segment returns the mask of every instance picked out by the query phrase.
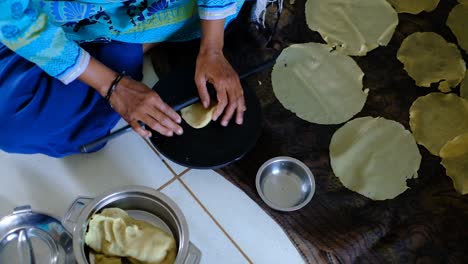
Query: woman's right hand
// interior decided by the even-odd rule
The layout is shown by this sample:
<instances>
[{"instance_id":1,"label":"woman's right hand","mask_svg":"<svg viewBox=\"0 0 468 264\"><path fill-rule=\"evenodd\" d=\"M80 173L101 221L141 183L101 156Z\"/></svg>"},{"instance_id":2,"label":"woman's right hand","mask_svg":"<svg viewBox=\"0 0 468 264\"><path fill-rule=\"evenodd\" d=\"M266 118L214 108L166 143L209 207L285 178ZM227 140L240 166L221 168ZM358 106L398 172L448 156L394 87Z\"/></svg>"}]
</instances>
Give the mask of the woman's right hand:
<instances>
[{"instance_id":1,"label":"woman's right hand","mask_svg":"<svg viewBox=\"0 0 468 264\"><path fill-rule=\"evenodd\" d=\"M110 102L114 110L120 114L124 120L128 122L137 133L144 137L148 137L151 136L151 132L143 128L138 121L142 122L147 126L165 136L173 136L173 134L181 135L183 132L182 127L178 125L181 121L181 117L159 97L159 95L143 83L124 77L119 83L110 98Z\"/></svg>"},{"instance_id":2,"label":"woman's right hand","mask_svg":"<svg viewBox=\"0 0 468 264\"><path fill-rule=\"evenodd\" d=\"M151 132L143 128L138 121L142 122L147 126L165 136L172 136L174 133L180 135L183 133L182 128L177 124L181 122L181 117L170 107L162 101L158 94L144 84L126 77L124 77L118 84L110 98L110 102L114 110L121 115L124 120L128 122L137 133L144 137L151 137ZM109 86L116 77L117 74L112 70L94 58L91 58L88 65L83 73L79 76L79 80L87 84L95 89L104 97L106 96Z\"/></svg>"}]
</instances>

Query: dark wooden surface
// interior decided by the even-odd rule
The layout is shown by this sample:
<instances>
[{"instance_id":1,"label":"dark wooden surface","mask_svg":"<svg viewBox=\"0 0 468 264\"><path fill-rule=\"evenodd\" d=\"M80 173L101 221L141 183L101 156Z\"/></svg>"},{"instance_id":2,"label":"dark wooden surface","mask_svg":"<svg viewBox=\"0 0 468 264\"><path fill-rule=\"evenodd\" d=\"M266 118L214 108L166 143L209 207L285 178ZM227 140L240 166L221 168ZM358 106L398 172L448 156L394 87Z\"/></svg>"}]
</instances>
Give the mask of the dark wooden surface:
<instances>
[{"instance_id":1,"label":"dark wooden surface","mask_svg":"<svg viewBox=\"0 0 468 264\"><path fill-rule=\"evenodd\" d=\"M247 79L248 86L255 89L261 103L264 115L262 136L253 151L240 161L218 171L243 190L281 225L308 263L410 263L468 263L468 195L463 196L455 192L451 180L447 177L438 157L433 156L424 147L418 146L423 157L418 178L407 181L410 189L394 199L385 201L373 201L346 189L333 174L329 160L329 145L332 135L341 125L326 126L309 123L298 118L279 104L272 91L270 74L268 70ZM371 90L364 109L357 116L379 116L398 121L409 129L409 109L415 98L438 90L432 88L417 87L403 69L403 65L396 59L396 53L405 37L416 31L435 31L451 42L456 43L456 39L445 24L448 13L455 4L456 0L442 0L435 12L416 15L399 14L400 23L389 45L370 52L367 56L354 58L365 73L364 86ZM315 196L307 206L297 212L283 213L269 209L260 199L255 190L255 176L258 168L268 159L280 155L292 156L305 162L315 175L316 187ZM294 43L323 42L319 34L308 29L304 17L305 0L297 0L293 6L287 0L272 47L260 48L248 34L247 13L249 6L244 6L244 13L233 26L226 40L226 54L238 70L242 71L269 59L280 50ZM160 75L193 63L196 57L198 42L178 44L163 44L155 50L153 60ZM466 62L468 57L462 52Z\"/></svg>"}]
</instances>

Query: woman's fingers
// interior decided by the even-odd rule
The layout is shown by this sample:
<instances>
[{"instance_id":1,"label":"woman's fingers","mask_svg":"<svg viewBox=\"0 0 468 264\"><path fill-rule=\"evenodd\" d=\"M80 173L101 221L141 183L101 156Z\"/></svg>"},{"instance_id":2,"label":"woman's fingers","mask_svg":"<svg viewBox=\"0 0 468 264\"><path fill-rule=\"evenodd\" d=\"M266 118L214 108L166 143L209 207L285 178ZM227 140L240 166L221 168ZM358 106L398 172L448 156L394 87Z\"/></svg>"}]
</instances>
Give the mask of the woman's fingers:
<instances>
[{"instance_id":1,"label":"woman's fingers","mask_svg":"<svg viewBox=\"0 0 468 264\"><path fill-rule=\"evenodd\" d=\"M162 135L163 135L170 137L174 135L173 130L165 126L158 120L149 115L147 115L142 121L148 126L155 131L156 131Z\"/></svg>"},{"instance_id":2,"label":"woman's fingers","mask_svg":"<svg viewBox=\"0 0 468 264\"><path fill-rule=\"evenodd\" d=\"M216 121L221 115L228 104L228 96L226 90L226 88L223 84L223 82L218 82L214 84L217 94L218 103L214 112L213 117L213 121Z\"/></svg>"},{"instance_id":3,"label":"woman's fingers","mask_svg":"<svg viewBox=\"0 0 468 264\"><path fill-rule=\"evenodd\" d=\"M155 108L150 112L149 116L150 116L160 124L166 128L170 130L171 133L174 133L178 135L182 135L183 134L183 130L181 126L180 126L175 122L168 116L163 112L156 108Z\"/></svg>"},{"instance_id":4,"label":"woman's fingers","mask_svg":"<svg viewBox=\"0 0 468 264\"><path fill-rule=\"evenodd\" d=\"M207 88L206 83L207 81L203 74L196 73L195 80L196 85L198 90L199 95L201 99L203 105L206 109L210 104L210 97Z\"/></svg>"},{"instance_id":5,"label":"woman's fingers","mask_svg":"<svg viewBox=\"0 0 468 264\"><path fill-rule=\"evenodd\" d=\"M237 102L238 104L236 116L236 122L239 126L240 125L243 123L243 118L245 110L246 112L245 99L243 93L243 91L241 91L241 96L239 97Z\"/></svg>"},{"instance_id":6,"label":"woman's fingers","mask_svg":"<svg viewBox=\"0 0 468 264\"><path fill-rule=\"evenodd\" d=\"M151 132L147 130L146 130L141 126L137 120L134 120L130 122L129 123L135 132L136 131L140 136L145 137L151 137Z\"/></svg>"},{"instance_id":7,"label":"woman's fingers","mask_svg":"<svg viewBox=\"0 0 468 264\"><path fill-rule=\"evenodd\" d=\"M229 102L225 110L225 112L222 120L221 123L223 126L227 126L233 115L236 109L237 107L238 109L238 102L237 97L238 99L238 94L236 90L235 89L231 89L227 92L228 94Z\"/></svg>"},{"instance_id":8,"label":"woman's fingers","mask_svg":"<svg viewBox=\"0 0 468 264\"><path fill-rule=\"evenodd\" d=\"M150 104L156 106L156 108L160 110L162 113L166 115L174 121L174 122L179 123L181 122L181 118L180 115L164 102L162 100L156 93L153 93L152 98Z\"/></svg>"},{"instance_id":9,"label":"woman's fingers","mask_svg":"<svg viewBox=\"0 0 468 264\"><path fill-rule=\"evenodd\" d=\"M127 80L125 79L115 92L113 100L115 110L120 113L123 118L128 122L137 133L144 137L151 136L151 132L143 128L138 122L139 121L145 123L147 127L163 135L172 136L175 134L182 134L183 132L182 128L177 124L181 122L181 117L159 97L159 95L143 84L133 80Z\"/></svg>"}]
</instances>

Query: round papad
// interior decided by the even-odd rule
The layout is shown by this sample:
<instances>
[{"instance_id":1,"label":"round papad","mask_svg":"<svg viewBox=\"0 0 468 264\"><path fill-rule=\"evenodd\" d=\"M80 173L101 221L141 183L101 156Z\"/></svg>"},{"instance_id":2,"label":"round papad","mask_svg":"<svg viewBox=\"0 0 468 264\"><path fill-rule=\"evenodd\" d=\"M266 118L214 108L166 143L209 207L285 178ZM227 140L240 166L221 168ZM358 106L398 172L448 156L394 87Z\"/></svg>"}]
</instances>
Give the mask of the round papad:
<instances>
[{"instance_id":1,"label":"round papad","mask_svg":"<svg viewBox=\"0 0 468 264\"><path fill-rule=\"evenodd\" d=\"M435 10L438 5L440 0L386 0L395 8L398 13L403 13L418 14L424 11L429 12Z\"/></svg>"},{"instance_id":2,"label":"round papad","mask_svg":"<svg viewBox=\"0 0 468 264\"><path fill-rule=\"evenodd\" d=\"M466 99L468 99L468 72L467 72L464 79L461 84L460 87L460 96Z\"/></svg>"},{"instance_id":3,"label":"round papad","mask_svg":"<svg viewBox=\"0 0 468 264\"><path fill-rule=\"evenodd\" d=\"M439 90L443 92L449 92L452 88L456 86L461 82L465 75L466 67L459 50L455 44L449 43L438 34L431 32L418 32L410 35L404 40L397 54L397 59L404 64L404 68L411 78L415 80L416 85L423 87L430 87L432 83L439 83Z\"/></svg>"},{"instance_id":4,"label":"round papad","mask_svg":"<svg viewBox=\"0 0 468 264\"><path fill-rule=\"evenodd\" d=\"M364 117L352 120L336 131L331 140L330 149L330 156L331 166L335 174L343 184L347 188L374 200L392 199L407 190L406 179L415 178L421 162L421 156L415 141L411 133L403 127L400 123L382 118Z\"/></svg>"},{"instance_id":5,"label":"round papad","mask_svg":"<svg viewBox=\"0 0 468 264\"><path fill-rule=\"evenodd\" d=\"M447 177L448 176L452 179L454 187L456 191L462 194L468 194L468 133L465 133L456 137L443 146L440 153L442 160L441 164L446 168Z\"/></svg>"},{"instance_id":6,"label":"round papad","mask_svg":"<svg viewBox=\"0 0 468 264\"><path fill-rule=\"evenodd\" d=\"M299 117L310 122L320 124L338 124L346 121L362 110L367 98L367 90L363 91L362 81L364 74L352 58L335 51L326 45L317 43L309 43L305 44L295 44L285 49L278 58L272 72L272 84L275 95L285 108L295 113Z\"/></svg>"},{"instance_id":7,"label":"round papad","mask_svg":"<svg viewBox=\"0 0 468 264\"><path fill-rule=\"evenodd\" d=\"M464 51L468 53L468 1L467 4L459 4L454 7L449 14L446 24L456 36L459 46L465 50Z\"/></svg>"},{"instance_id":8,"label":"round papad","mask_svg":"<svg viewBox=\"0 0 468 264\"><path fill-rule=\"evenodd\" d=\"M398 23L398 17L396 12L386 0L307 0L305 8L306 20L310 29L319 32L324 40L331 46L343 53L349 55L363 56L368 52L380 46L386 46L391 39Z\"/></svg>"},{"instance_id":9,"label":"round papad","mask_svg":"<svg viewBox=\"0 0 468 264\"><path fill-rule=\"evenodd\" d=\"M413 133L418 144L425 146L433 155L439 156L440 149L450 140L457 136L468 132L468 100L462 98L454 94L431 93L427 95L420 97L414 101L410 109L410 126Z\"/></svg>"}]
</instances>

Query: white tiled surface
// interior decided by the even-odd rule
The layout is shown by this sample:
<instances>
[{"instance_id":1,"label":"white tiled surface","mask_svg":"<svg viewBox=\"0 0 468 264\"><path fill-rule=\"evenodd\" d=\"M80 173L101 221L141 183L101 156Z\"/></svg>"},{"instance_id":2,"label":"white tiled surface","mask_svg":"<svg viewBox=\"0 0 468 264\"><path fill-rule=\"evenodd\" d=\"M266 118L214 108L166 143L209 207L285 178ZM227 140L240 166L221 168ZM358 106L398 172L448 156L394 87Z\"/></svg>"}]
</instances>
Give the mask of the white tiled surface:
<instances>
[{"instance_id":1,"label":"white tiled surface","mask_svg":"<svg viewBox=\"0 0 468 264\"><path fill-rule=\"evenodd\" d=\"M202 251L202 259L201 263L209 263L238 264L249 263L241 254L216 225L196 202L190 194L182 185L180 182L176 181L161 191L170 197L178 204L187 220L189 227L189 234L191 242L197 246Z\"/></svg>"},{"instance_id":2,"label":"white tiled surface","mask_svg":"<svg viewBox=\"0 0 468 264\"><path fill-rule=\"evenodd\" d=\"M62 159L53 158L42 155L12 155L0 151L0 201L0 216L10 212L14 206L29 204L36 210L45 211L57 216L63 216L66 210L77 196L94 196L109 189L125 185L144 185L157 188L170 180L173 176L168 169L136 133L130 132L112 141L102 150L96 153L72 156Z\"/></svg>"},{"instance_id":3,"label":"white tiled surface","mask_svg":"<svg viewBox=\"0 0 468 264\"><path fill-rule=\"evenodd\" d=\"M210 170L191 170L181 178L201 201L214 217L254 263L280 263L297 264L304 263L302 258L287 236L274 220L270 217L255 203L244 193L221 176L215 172Z\"/></svg>"}]
</instances>

